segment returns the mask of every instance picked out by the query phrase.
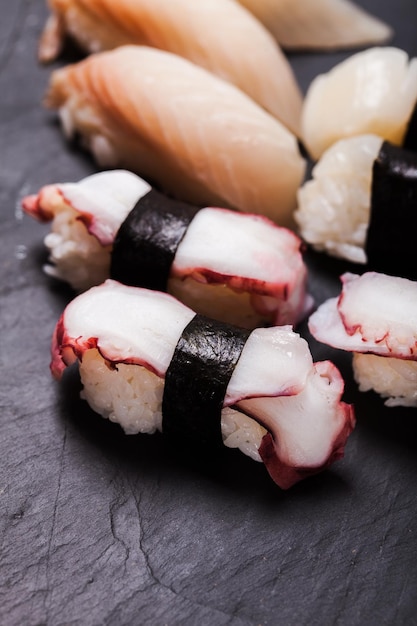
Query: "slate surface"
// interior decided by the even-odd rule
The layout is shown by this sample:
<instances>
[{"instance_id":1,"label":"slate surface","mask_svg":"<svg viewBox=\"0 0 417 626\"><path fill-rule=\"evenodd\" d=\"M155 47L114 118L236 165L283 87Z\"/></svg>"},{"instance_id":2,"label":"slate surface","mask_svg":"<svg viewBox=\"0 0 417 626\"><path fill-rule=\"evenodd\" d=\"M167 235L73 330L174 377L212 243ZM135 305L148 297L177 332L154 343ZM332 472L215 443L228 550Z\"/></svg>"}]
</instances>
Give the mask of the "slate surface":
<instances>
[{"instance_id":1,"label":"slate surface","mask_svg":"<svg viewBox=\"0 0 417 626\"><path fill-rule=\"evenodd\" d=\"M164 625L284 625L417 624L416 452L417 416L415 410L387 409L374 394L358 394L351 378L349 357L311 343L315 358L333 358L346 377L346 400L356 402L358 426L348 445L345 458L323 474L282 493L269 479L263 467L236 453L227 452L213 467L187 460L167 449L162 437L125 437L118 427L95 416L78 397L78 382L70 379L61 388L49 378L49 335L71 292L46 278L40 270L45 258L42 241L46 228L21 215L20 198L49 182L78 179L96 170L94 164L81 152L66 145L54 117L40 106L51 68L38 67L34 50L47 11L41 0L0 0L0 292L0 406L0 501L1 505L0 620L1 625L137 624ZM417 7L414 0L367 0L361 4L392 23L397 32L393 43L417 55ZM349 266L315 255L309 257L311 288L318 302L338 292L338 275ZM328 69L347 54L292 55L292 62L304 90L317 72Z\"/></svg>"}]
</instances>

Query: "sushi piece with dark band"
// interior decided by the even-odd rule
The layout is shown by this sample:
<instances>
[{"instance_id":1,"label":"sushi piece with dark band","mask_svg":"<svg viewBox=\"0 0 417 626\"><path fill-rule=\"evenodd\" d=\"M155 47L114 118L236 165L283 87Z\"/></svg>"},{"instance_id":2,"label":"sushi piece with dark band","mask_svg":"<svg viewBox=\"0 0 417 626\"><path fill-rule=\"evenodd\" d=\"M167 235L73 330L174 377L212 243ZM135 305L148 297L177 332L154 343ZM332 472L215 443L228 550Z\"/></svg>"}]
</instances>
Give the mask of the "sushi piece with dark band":
<instances>
[{"instance_id":1,"label":"sushi piece with dark band","mask_svg":"<svg viewBox=\"0 0 417 626\"><path fill-rule=\"evenodd\" d=\"M315 248L378 271L412 279L417 278L417 254L415 244L415 234L417 226L417 154L393 145L374 135L364 135L339 141L326 152L313 170L313 178L301 188L298 195L299 207L295 216L300 228L300 235Z\"/></svg>"},{"instance_id":2,"label":"sushi piece with dark band","mask_svg":"<svg viewBox=\"0 0 417 626\"><path fill-rule=\"evenodd\" d=\"M69 282L75 290L80 291L101 283L110 276L122 282L169 292L201 314L249 328L264 324L294 324L306 314L312 302L306 292L307 269L303 259L300 239L292 232L276 225L266 218L225 209L208 207L201 209L172 199L152 189L148 183L133 173L123 170L114 170L89 176L77 183L67 183L45 186L36 194L23 198L23 210L39 221L52 221L52 231L44 239L51 255L45 271L52 276Z\"/></svg>"},{"instance_id":3,"label":"sushi piece with dark band","mask_svg":"<svg viewBox=\"0 0 417 626\"><path fill-rule=\"evenodd\" d=\"M78 296L67 306L56 326L52 343L51 373L59 380L68 365L78 362L83 389L82 396L97 413L121 425L127 434L169 432L175 442L180 439L194 450L215 451L219 440L219 428L224 446L239 449L253 459L264 463L273 480L284 489L309 475L315 474L343 456L344 448L355 422L353 408L341 401L345 384L337 368L329 361L314 363L306 341L288 326L255 329L251 332L196 317L193 311L168 294L124 285L110 279Z\"/></svg>"}]
</instances>

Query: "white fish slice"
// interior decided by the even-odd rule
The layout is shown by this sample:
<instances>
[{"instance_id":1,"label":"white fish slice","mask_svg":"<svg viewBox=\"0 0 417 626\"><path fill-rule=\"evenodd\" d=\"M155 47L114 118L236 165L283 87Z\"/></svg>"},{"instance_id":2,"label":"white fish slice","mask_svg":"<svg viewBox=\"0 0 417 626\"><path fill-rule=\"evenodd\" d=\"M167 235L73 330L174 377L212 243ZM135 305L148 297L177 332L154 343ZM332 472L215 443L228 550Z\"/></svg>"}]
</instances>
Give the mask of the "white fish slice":
<instances>
[{"instance_id":1,"label":"white fish slice","mask_svg":"<svg viewBox=\"0 0 417 626\"><path fill-rule=\"evenodd\" d=\"M288 49L339 49L386 43L392 36L392 29L381 20L373 16L349 0L238 0L247 8L267 27L282 46Z\"/></svg>"},{"instance_id":2,"label":"white fish slice","mask_svg":"<svg viewBox=\"0 0 417 626\"><path fill-rule=\"evenodd\" d=\"M141 46L124 46L113 51L92 55L80 63L53 72L46 102L50 107L59 109L64 128L68 135L79 133L102 167L125 167L160 185L164 190L182 199L198 205L226 206L267 216L281 225L292 225L292 213L296 204L296 192L304 176L305 162L300 154L295 136L236 87L186 60L171 53Z\"/></svg>"},{"instance_id":3,"label":"white fish slice","mask_svg":"<svg viewBox=\"0 0 417 626\"><path fill-rule=\"evenodd\" d=\"M111 170L89 176L76 183L65 183L45 186L36 194L22 198L24 212L40 221L51 222L51 230L44 239L50 255L45 270L47 274L69 282L76 291L84 290L112 276L123 282L149 288L168 291L199 313L247 327L268 324L294 324L306 315L312 300L306 293L307 269L303 261L300 239L290 230L278 226L266 218L208 206L197 211L197 207L181 205L183 211L189 210L190 220L184 233L181 229L177 248L171 249L176 222L165 221L178 204L154 190L143 179L125 170ZM166 252L173 254L167 278L158 263ZM117 235L130 214L136 217L119 239ZM169 230L168 242L159 236L163 230ZM115 256L118 260L116 268L111 266ZM155 239L150 238L150 232L157 234Z\"/></svg>"},{"instance_id":4,"label":"white fish slice","mask_svg":"<svg viewBox=\"0 0 417 626\"><path fill-rule=\"evenodd\" d=\"M156 47L182 56L236 85L287 126L295 133L299 135L302 96L290 64L271 35L253 15L233 0L155 0L59 0L50 0L49 4L53 12L47 23L38 49L41 61L49 61L58 55L66 35L70 35L86 51L92 53L112 49L121 45L133 44Z\"/></svg>"},{"instance_id":5,"label":"white fish slice","mask_svg":"<svg viewBox=\"0 0 417 626\"><path fill-rule=\"evenodd\" d=\"M324 151L340 139L362 134L375 134L399 146L404 142L408 128L417 100L417 58L410 59L405 51L392 47L376 47L355 54L333 67L330 71L315 78L308 89L304 103L302 117L302 128L303 140L310 154L314 159L318 159Z\"/></svg>"}]
</instances>

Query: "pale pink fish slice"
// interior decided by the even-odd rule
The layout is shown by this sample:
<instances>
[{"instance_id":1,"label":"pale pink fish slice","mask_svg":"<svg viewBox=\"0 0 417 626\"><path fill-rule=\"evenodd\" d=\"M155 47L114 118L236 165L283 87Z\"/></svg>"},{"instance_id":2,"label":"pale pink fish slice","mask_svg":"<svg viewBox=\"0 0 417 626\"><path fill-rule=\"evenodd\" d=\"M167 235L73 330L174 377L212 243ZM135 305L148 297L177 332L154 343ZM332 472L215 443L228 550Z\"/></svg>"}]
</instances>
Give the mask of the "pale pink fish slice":
<instances>
[{"instance_id":1,"label":"pale pink fish slice","mask_svg":"<svg viewBox=\"0 0 417 626\"><path fill-rule=\"evenodd\" d=\"M247 212L264 214L282 225L291 225L297 190L304 176L305 162L300 154L295 136L238 89L201 68L175 55L148 47L125 46L112 51L90 56L80 63L57 70L52 75L46 103L51 107L59 109L66 134L80 133L84 142L102 166L121 166L135 171L149 180L156 181L165 190L184 200L203 205L228 206Z\"/></svg>"},{"instance_id":2,"label":"pale pink fish slice","mask_svg":"<svg viewBox=\"0 0 417 626\"><path fill-rule=\"evenodd\" d=\"M113 49L121 45L131 44L151 46L180 55L236 85L287 126L295 133L299 135L302 97L297 81L289 63L269 31L248 11L233 0L138 0L51 0L50 5L53 12L48 21L41 39L39 50L40 59L45 61L51 60L58 55L67 33L90 53Z\"/></svg>"},{"instance_id":3,"label":"pale pink fish slice","mask_svg":"<svg viewBox=\"0 0 417 626\"><path fill-rule=\"evenodd\" d=\"M381 20L367 12L356 4L348 0L238 0L247 8L267 27L282 46L288 49L339 49L384 43L392 37L392 29Z\"/></svg>"}]
</instances>

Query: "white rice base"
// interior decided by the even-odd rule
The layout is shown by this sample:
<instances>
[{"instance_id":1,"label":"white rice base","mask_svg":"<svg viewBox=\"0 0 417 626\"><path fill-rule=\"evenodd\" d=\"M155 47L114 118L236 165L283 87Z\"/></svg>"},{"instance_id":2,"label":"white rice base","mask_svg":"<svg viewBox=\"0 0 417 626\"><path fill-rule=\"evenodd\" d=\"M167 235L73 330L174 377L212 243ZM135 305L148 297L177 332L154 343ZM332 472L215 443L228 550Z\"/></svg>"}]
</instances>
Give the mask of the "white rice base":
<instances>
[{"instance_id":1,"label":"white rice base","mask_svg":"<svg viewBox=\"0 0 417 626\"><path fill-rule=\"evenodd\" d=\"M412 407L417 407L417 361L407 360L389 357L384 357L371 354L366 354L354 353L353 358L353 370L356 382L358 383L360 391L367 391L372 390L387 399L384 404L389 407L399 406Z\"/></svg>"},{"instance_id":2,"label":"white rice base","mask_svg":"<svg viewBox=\"0 0 417 626\"><path fill-rule=\"evenodd\" d=\"M67 282L77 291L83 291L95 285L102 283L109 276L111 246L102 246L95 236L90 234L85 226L79 219L79 213L66 204L62 211L55 214L50 233L45 237L44 242L49 251L49 263L44 267L44 271L49 275Z\"/></svg>"},{"instance_id":3,"label":"white rice base","mask_svg":"<svg viewBox=\"0 0 417 626\"><path fill-rule=\"evenodd\" d=\"M324 251L331 255L346 259L352 262L364 264L367 260L364 248L370 217L370 207L373 163L377 157L383 140L375 135L363 135L357 137L341 140L328 149L314 168L312 174L313 178L304 184L298 192L298 207L294 216L300 230L301 237L319 251Z\"/></svg>"},{"instance_id":4,"label":"white rice base","mask_svg":"<svg viewBox=\"0 0 417 626\"><path fill-rule=\"evenodd\" d=\"M80 367L80 373L83 386L81 397L86 400L93 410L108 419L119 424L128 435L142 433L151 434L162 430L162 403L164 380L140 365L119 364L114 368L110 367L95 348L84 352ZM267 431L254 420L231 408L222 409L221 427L224 445L231 448L238 448L245 454L255 460L261 462L258 450L263 437Z\"/></svg>"}]
</instances>

